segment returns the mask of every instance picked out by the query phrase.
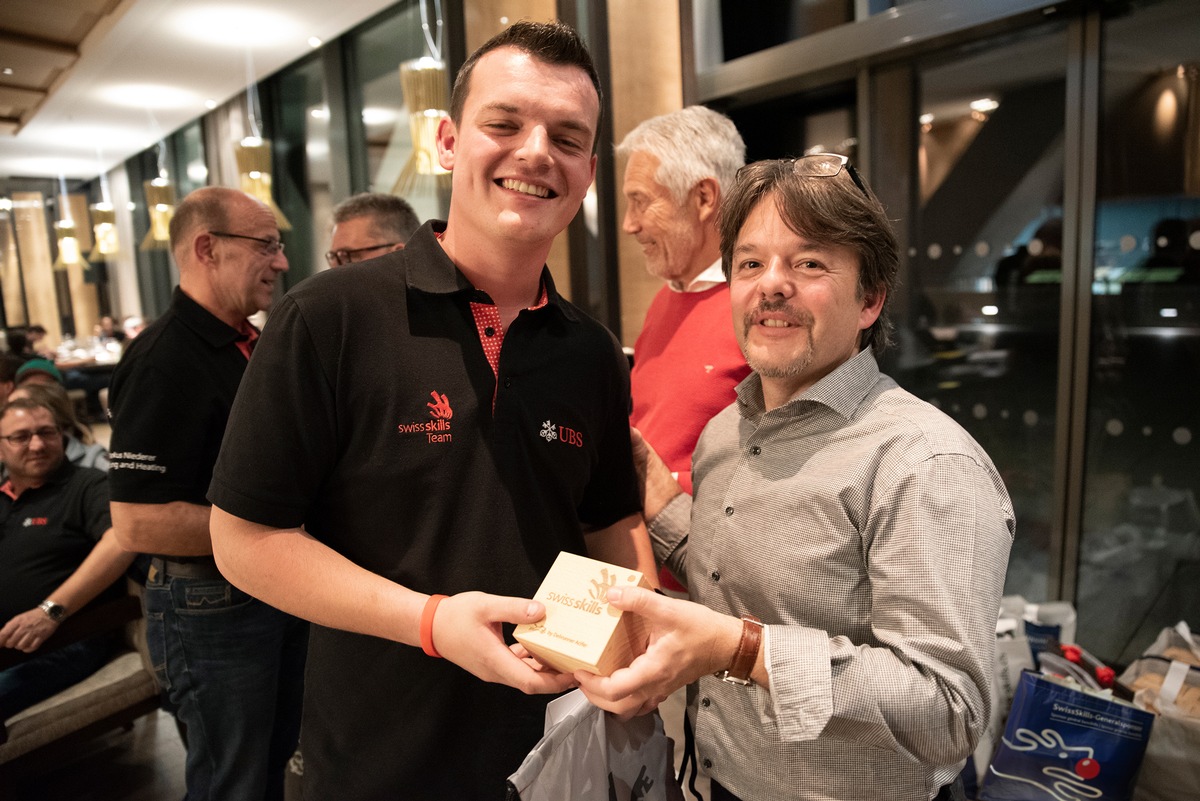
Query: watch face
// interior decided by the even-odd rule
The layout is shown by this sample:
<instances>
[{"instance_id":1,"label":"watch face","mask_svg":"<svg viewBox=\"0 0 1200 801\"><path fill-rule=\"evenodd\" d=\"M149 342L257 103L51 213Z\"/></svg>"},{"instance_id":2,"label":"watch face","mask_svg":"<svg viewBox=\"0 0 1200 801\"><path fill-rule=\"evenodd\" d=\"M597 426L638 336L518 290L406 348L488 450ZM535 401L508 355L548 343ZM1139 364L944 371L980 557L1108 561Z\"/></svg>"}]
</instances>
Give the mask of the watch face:
<instances>
[{"instance_id":1,"label":"watch face","mask_svg":"<svg viewBox=\"0 0 1200 801\"><path fill-rule=\"evenodd\" d=\"M62 605L46 601L40 607L53 621L58 622L62 620L65 616L66 610Z\"/></svg>"}]
</instances>

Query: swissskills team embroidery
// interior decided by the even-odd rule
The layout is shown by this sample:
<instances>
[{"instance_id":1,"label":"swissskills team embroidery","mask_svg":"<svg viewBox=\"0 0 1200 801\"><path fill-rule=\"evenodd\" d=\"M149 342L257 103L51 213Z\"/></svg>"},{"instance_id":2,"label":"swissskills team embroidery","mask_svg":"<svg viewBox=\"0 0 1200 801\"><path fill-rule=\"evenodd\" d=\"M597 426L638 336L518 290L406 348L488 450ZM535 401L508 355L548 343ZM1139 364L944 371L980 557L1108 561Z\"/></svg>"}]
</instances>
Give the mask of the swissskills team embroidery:
<instances>
[{"instance_id":1,"label":"swissskills team embroidery","mask_svg":"<svg viewBox=\"0 0 1200 801\"><path fill-rule=\"evenodd\" d=\"M453 416L453 411L448 395L432 391L429 394L433 400L425 404L431 419L398 423L396 432L401 435L425 435L427 443L445 443L452 442L451 420ZM578 430L546 420L536 432L547 444L557 442L582 449L584 442L583 433Z\"/></svg>"}]
</instances>

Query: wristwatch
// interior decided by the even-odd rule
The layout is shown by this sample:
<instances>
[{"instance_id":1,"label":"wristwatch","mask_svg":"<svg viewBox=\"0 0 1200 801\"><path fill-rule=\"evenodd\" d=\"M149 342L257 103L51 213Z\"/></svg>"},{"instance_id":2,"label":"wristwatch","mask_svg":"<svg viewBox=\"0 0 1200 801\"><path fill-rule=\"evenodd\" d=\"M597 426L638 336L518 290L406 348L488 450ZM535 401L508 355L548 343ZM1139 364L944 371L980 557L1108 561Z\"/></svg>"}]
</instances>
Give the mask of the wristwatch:
<instances>
[{"instance_id":1,"label":"wristwatch","mask_svg":"<svg viewBox=\"0 0 1200 801\"><path fill-rule=\"evenodd\" d=\"M755 615L745 614L742 618L742 630L737 649L729 668L716 674L721 681L735 685L746 686L753 684L751 676L761 645L763 624Z\"/></svg>"},{"instance_id":2,"label":"wristwatch","mask_svg":"<svg viewBox=\"0 0 1200 801\"><path fill-rule=\"evenodd\" d=\"M67 615L67 608L47 598L38 606L51 620L57 623L62 621Z\"/></svg>"}]
</instances>

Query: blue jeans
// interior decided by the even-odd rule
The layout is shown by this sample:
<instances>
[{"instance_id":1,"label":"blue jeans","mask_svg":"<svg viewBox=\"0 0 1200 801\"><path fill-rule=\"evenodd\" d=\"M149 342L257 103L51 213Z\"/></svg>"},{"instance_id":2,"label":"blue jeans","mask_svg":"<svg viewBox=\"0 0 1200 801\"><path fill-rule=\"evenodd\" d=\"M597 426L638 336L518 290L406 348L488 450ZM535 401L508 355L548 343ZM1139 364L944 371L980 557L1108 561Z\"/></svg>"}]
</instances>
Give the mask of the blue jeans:
<instances>
[{"instance_id":1,"label":"blue jeans","mask_svg":"<svg viewBox=\"0 0 1200 801\"><path fill-rule=\"evenodd\" d=\"M87 678L106 664L116 650L117 639L115 635L101 635L84 640L41 654L36 654L26 661L0 672L0 723L21 711Z\"/></svg>"},{"instance_id":2,"label":"blue jeans","mask_svg":"<svg viewBox=\"0 0 1200 801\"><path fill-rule=\"evenodd\" d=\"M169 705L185 728L187 801L250 801L283 799L285 768L297 745L301 716L304 660L307 646L308 624L258 601L222 579L193 579L157 574L147 583L144 604L147 621L148 650Z\"/></svg>"}]
</instances>

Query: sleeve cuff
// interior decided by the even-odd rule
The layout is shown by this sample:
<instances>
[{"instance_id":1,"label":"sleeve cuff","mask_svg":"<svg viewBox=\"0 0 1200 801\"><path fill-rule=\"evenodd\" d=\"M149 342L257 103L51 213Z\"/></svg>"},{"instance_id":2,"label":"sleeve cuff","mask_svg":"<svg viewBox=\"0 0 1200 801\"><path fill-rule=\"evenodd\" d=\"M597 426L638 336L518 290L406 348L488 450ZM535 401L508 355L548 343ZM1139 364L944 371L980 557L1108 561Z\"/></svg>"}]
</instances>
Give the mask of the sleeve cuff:
<instances>
[{"instance_id":1,"label":"sleeve cuff","mask_svg":"<svg viewBox=\"0 0 1200 801\"><path fill-rule=\"evenodd\" d=\"M765 662L770 680L770 692L761 695L768 700L759 714L764 724L771 722L784 741L803 741L816 739L826 727L832 715L831 660L828 639L824 632L802 626L768 625L765 632Z\"/></svg>"},{"instance_id":2,"label":"sleeve cuff","mask_svg":"<svg viewBox=\"0 0 1200 801\"><path fill-rule=\"evenodd\" d=\"M670 557L686 538L690 528L692 497L686 493L680 493L671 500L647 525L656 558L660 563L667 563Z\"/></svg>"}]
</instances>

